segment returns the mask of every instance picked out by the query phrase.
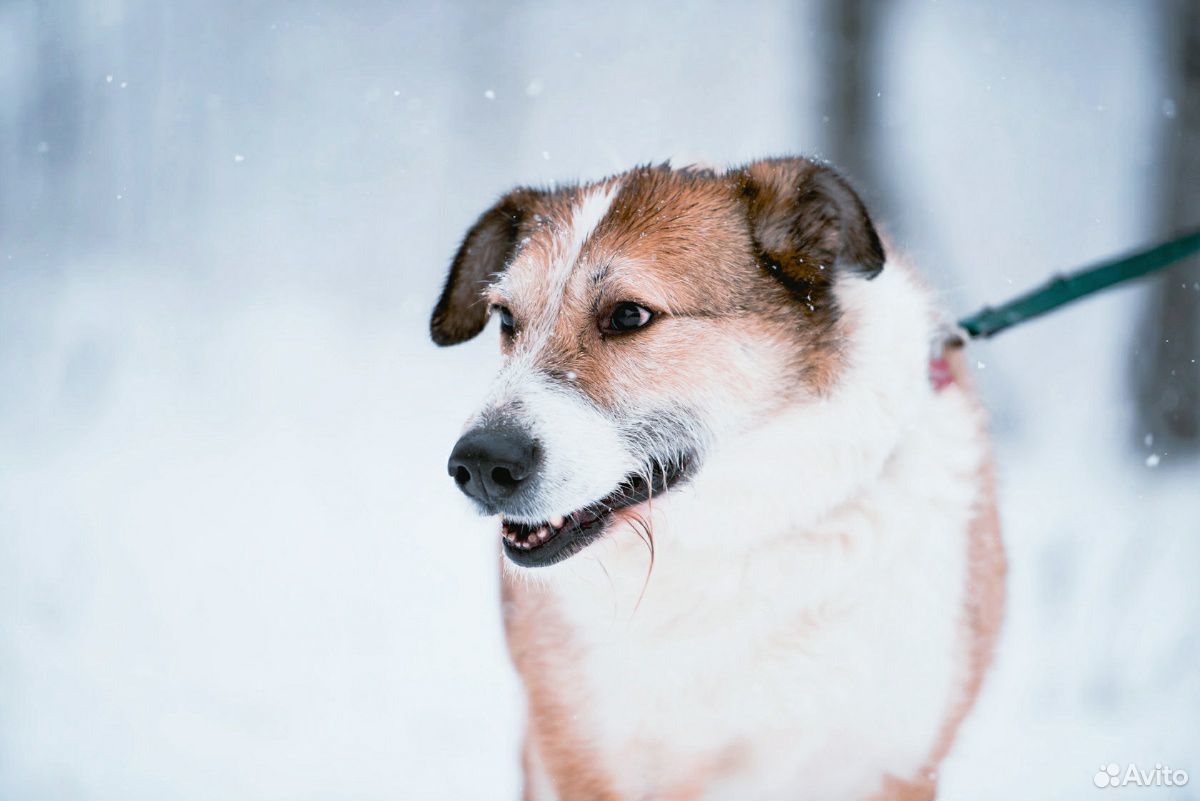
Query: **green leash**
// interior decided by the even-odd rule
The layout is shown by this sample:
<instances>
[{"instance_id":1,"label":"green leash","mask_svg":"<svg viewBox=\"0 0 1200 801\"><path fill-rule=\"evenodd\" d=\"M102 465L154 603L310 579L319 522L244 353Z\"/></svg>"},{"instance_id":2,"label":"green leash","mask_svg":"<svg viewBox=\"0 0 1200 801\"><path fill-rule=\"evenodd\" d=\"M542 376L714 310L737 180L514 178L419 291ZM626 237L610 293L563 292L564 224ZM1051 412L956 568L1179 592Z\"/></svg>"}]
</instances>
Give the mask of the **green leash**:
<instances>
[{"instance_id":1,"label":"green leash","mask_svg":"<svg viewBox=\"0 0 1200 801\"><path fill-rule=\"evenodd\" d=\"M958 325L973 338L987 338L1015 325L1037 317L1073 301L1106 288L1165 268L1200 251L1200 229L1153 247L1122 257L1105 261L1053 279L1040 287L994 308L989 306L961 320Z\"/></svg>"}]
</instances>

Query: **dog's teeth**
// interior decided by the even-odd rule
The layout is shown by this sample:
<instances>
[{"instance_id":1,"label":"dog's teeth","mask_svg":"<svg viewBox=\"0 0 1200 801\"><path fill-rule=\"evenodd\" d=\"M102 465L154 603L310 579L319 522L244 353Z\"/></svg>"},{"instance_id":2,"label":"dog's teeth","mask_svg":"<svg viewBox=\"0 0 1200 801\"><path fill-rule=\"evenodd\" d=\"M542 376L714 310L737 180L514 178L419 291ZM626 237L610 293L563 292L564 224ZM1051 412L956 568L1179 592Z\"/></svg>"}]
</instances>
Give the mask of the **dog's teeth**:
<instances>
[{"instance_id":1,"label":"dog's teeth","mask_svg":"<svg viewBox=\"0 0 1200 801\"><path fill-rule=\"evenodd\" d=\"M543 528L538 531L535 536L539 541L543 542L548 538L550 534L547 529Z\"/></svg>"},{"instance_id":2,"label":"dog's teeth","mask_svg":"<svg viewBox=\"0 0 1200 801\"><path fill-rule=\"evenodd\" d=\"M565 520L563 516L559 515L551 518L549 522L552 527L556 529L561 528L564 524Z\"/></svg>"}]
</instances>

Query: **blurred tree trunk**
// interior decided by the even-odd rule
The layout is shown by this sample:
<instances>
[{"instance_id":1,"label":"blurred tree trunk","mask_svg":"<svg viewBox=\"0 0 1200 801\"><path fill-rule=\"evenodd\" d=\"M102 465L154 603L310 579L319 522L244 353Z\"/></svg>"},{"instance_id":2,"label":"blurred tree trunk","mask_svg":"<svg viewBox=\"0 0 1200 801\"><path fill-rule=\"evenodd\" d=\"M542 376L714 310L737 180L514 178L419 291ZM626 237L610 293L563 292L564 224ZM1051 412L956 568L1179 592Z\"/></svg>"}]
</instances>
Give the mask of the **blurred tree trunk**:
<instances>
[{"instance_id":1,"label":"blurred tree trunk","mask_svg":"<svg viewBox=\"0 0 1200 801\"><path fill-rule=\"evenodd\" d=\"M1138 417L1137 435L1156 454L1172 457L1163 464L1200 452L1200 258L1193 258L1172 268L1155 281L1134 350L1134 372ZM1175 0L1164 5L1162 24L1173 84L1163 110L1167 122L1163 166L1163 220L1166 233L1176 235L1200 225L1200 4L1193 0Z\"/></svg>"},{"instance_id":2,"label":"blurred tree trunk","mask_svg":"<svg viewBox=\"0 0 1200 801\"><path fill-rule=\"evenodd\" d=\"M522 1L502 4L476 3L464 4L458 9L460 34L455 47L459 49L456 57L463 107L464 119L479 119L482 124L470 126L464 136L468 147L482 163L503 164L510 160L524 132L525 109L522 105L524 85L521 80L520 42L527 31L523 25L529 3ZM590 12L579 6L576 21L582 23Z\"/></svg>"},{"instance_id":3,"label":"blurred tree trunk","mask_svg":"<svg viewBox=\"0 0 1200 801\"><path fill-rule=\"evenodd\" d=\"M36 69L32 76L27 104L20 113L20 151L27 201L20 222L44 237L43 245L48 251L59 252L67 248L72 235L77 235L84 224L74 186L83 149L84 114L82 76L79 62L82 40L79 7L74 1L54 4L34 4L31 35ZM42 220L55 220L55 227L48 231Z\"/></svg>"},{"instance_id":4,"label":"blurred tree trunk","mask_svg":"<svg viewBox=\"0 0 1200 801\"><path fill-rule=\"evenodd\" d=\"M872 158L872 133L875 121L873 110L876 43L875 22L881 12L867 0L826 0L823 10L823 28L829 33L825 38L826 95L823 99L825 135L824 152L827 158L850 177L856 188L870 200L878 200L880 175Z\"/></svg>"}]
</instances>

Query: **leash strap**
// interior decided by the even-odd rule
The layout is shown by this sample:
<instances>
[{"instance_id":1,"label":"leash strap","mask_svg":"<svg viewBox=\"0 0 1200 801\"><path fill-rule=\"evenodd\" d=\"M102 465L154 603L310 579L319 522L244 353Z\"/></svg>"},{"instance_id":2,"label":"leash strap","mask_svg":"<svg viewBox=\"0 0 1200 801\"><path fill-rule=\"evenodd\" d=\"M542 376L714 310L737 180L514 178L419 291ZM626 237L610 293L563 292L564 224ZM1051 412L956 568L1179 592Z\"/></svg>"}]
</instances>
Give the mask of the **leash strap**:
<instances>
[{"instance_id":1,"label":"leash strap","mask_svg":"<svg viewBox=\"0 0 1200 801\"><path fill-rule=\"evenodd\" d=\"M988 338L1008 328L1037 317L1080 298L1112 286L1165 268L1200 251L1200 229L1153 247L1121 257L1104 261L1068 274L1057 276L1045 284L995 308L989 306L961 320L958 325L972 338Z\"/></svg>"}]
</instances>

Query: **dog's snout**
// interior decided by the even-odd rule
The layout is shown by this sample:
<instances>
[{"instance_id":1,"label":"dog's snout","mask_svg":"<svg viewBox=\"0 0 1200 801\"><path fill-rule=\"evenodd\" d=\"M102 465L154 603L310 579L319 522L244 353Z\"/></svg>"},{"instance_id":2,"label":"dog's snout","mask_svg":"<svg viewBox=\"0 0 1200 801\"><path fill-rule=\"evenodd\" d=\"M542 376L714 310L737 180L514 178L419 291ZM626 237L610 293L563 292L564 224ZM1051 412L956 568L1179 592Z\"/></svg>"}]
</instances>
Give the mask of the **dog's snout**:
<instances>
[{"instance_id":1,"label":"dog's snout","mask_svg":"<svg viewBox=\"0 0 1200 801\"><path fill-rule=\"evenodd\" d=\"M534 440L520 428L506 427L481 427L470 430L457 441L448 463L448 471L462 492L487 507L495 509L497 505L512 498L529 482L537 470L538 452Z\"/></svg>"}]
</instances>

